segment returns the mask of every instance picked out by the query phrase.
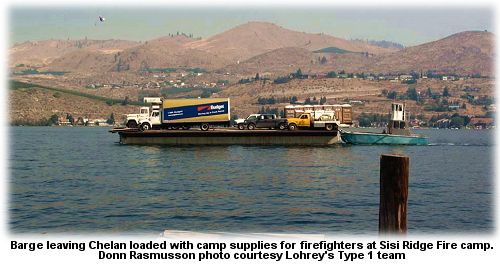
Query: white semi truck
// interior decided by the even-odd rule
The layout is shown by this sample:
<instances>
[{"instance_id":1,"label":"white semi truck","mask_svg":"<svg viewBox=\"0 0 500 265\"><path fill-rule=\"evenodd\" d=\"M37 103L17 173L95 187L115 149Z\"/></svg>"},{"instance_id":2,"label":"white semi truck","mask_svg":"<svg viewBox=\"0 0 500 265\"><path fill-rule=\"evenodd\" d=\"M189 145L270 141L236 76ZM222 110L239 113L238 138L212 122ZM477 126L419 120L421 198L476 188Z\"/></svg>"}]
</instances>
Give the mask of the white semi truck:
<instances>
[{"instance_id":1,"label":"white semi truck","mask_svg":"<svg viewBox=\"0 0 500 265\"><path fill-rule=\"evenodd\" d=\"M151 107L141 107L139 114L128 114L125 123L128 128L138 128L145 131L152 129L188 129L192 127L198 127L204 131L208 130L211 126L224 126L226 127L230 125L230 102L229 98L217 98L177 99L145 98L144 103L151 103Z\"/></svg>"}]
</instances>

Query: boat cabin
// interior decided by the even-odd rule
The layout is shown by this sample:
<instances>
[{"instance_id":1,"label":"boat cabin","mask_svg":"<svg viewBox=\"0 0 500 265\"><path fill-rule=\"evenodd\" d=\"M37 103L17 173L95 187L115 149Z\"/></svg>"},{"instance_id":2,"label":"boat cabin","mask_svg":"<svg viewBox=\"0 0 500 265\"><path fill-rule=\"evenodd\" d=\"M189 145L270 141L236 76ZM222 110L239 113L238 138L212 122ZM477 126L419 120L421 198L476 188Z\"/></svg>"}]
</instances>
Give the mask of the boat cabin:
<instances>
[{"instance_id":1,"label":"boat cabin","mask_svg":"<svg viewBox=\"0 0 500 265\"><path fill-rule=\"evenodd\" d=\"M408 126L409 126L408 121L408 114L405 109L405 104L399 103L392 103L391 110L391 119L388 124L387 126L386 133L390 134L401 135L411 135L411 133Z\"/></svg>"}]
</instances>

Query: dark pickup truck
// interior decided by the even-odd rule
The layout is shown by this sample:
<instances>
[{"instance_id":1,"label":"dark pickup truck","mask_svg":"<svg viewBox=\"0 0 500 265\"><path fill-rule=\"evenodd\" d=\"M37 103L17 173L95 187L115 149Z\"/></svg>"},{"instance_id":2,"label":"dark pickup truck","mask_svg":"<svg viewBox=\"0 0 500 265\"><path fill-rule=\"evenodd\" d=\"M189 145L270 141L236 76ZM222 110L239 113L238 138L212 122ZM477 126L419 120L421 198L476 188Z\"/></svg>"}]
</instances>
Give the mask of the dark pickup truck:
<instances>
[{"instance_id":1,"label":"dark pickup truck","mask_svg":"<svg viewBox=\"0 0 500 265\"><path fill-rule=\"evenodd\" d=\"M256 128L266 128L273 129L277 128L281 130L283 130L287 128L288 122L287 124L287 119L277 118L276 115L272 114L262 114L258 115L251 115L246 119L245 119L243 123L238 124L238 129L242 130L246 128L250 130L252 130Z\"/></svg>"}]
</instances>

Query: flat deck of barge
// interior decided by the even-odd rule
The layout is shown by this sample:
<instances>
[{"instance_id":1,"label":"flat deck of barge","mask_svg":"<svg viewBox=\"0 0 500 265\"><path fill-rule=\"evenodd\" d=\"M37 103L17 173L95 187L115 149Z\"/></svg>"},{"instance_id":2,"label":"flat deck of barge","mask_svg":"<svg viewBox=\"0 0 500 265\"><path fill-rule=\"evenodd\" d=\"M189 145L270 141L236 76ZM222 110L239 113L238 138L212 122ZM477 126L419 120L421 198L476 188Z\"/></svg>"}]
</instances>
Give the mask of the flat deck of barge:
<instances>
[{"instance_id":1,"label":"flat deck of barge","mask_svg":"<svg viewBox=\"0 0 500 265\"><path fill-rule=\"evenodd\" d=\"M294 131L284 130L248 130L226 129L218 129L206 131L196 130L152 130L143 132L132 129L114 129L110 131L120 134L120 143L125 144L150 145L231 145L233 144L238 145L328 145L337 143L339 140L339 135L337 131L314 130L298 130Z\"/></svg>"}]
</instances>

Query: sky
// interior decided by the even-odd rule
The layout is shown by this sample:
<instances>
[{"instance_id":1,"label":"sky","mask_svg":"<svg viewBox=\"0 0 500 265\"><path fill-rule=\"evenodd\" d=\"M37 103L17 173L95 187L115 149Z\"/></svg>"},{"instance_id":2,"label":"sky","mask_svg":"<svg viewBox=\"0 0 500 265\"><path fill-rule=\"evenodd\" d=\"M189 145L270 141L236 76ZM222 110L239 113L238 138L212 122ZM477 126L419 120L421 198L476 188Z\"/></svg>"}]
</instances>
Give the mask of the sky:
<instances>
[{"instance_id":1,"label":"sky","mask_svg":"<svg viewBox=\"0 0 500 265\"><path fill-rule=\"evenodd\" d=\"M267 7L263 6L227 8L201 7L179 7L159 6L153 7L129 6L125 7L109 6L103 7L93 6L25 7L15 6L8 9L9 19L8 27L11 44L32 40L55 39L78 39L86 37L90 39L121 39L145 41L177 32L191 33L196 37L208 37L250 21L262 21L271 22L288 29L312 33L323 33L346 39L365 39L394 41L407 46L411 46L439 39L461 31L474 30L484 30L493 31L493 13L492 9L465 7L459 8L441 7L423 8L407 6L397 8L353 7L349 8L328 6L320 8L308 7ZM98 20L98 16L104 16L107 20L102 24Z\"/></svg>"}]
</instances>

